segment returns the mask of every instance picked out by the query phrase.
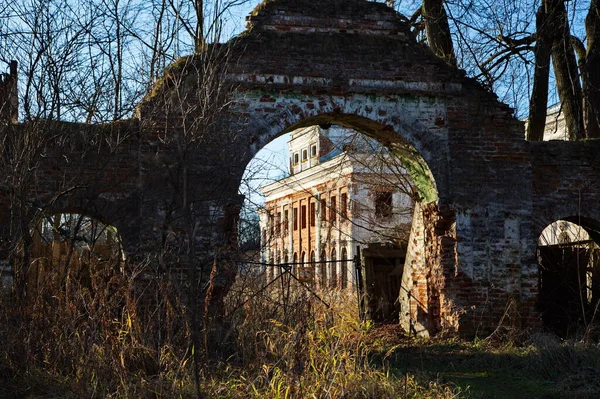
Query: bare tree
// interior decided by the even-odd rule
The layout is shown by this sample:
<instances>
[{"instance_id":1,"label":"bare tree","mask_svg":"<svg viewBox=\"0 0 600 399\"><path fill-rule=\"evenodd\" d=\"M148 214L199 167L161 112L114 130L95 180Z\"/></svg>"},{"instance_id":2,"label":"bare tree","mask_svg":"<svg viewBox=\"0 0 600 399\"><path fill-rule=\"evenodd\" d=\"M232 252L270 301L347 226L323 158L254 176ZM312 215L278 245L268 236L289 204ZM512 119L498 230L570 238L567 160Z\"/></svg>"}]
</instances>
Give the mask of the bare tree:
<instances>
[{"instance_id":1,"label":"bare tree","mask_svg":"<svg viewBox=\"0 0 600 399\"><path fill-rule=\"evenodd\" d=\"M419 4L415 1L394 1L386 3L414 17L410 19L414 32L420 32L424 21L427 42L435 53L444 58L450 53L449 31L455 45L458 64L487 87L499 93L502 98L516 108L517 114L523 117L529 114L529 122L526 135L529 140L542 140L549 101L560 101L567 127L568 138L572 140L597 137L600 131L598 89L599 85L598 68L598 1L591 0L586 10L579 3L560 0L527 1L495 0L478 3L466 1L447 2L426 0ZM427 22L427 9L436 15L429 20L442 23L437 25ZM451 22L451 28L446 30L444 20Z\"/></svg>"},{"instance_id":2,"label":"bare tree","mask_svg":"<svg viewBox=\"0 0 600 399\"><path fill-rule=\"evenodd\" d=\"M584 102L586 137L591 138L600 138L600 2L597 0L590 0L590 6L585 21L587 49L585 53L585 61L582 72ZM579 55L580 60L584 57L581 52ZM576 48L581 47L576 45Z\"/></svg>"},{"instance_id":3,"label":"bare tree","mask_svg":"<svg viewBox=\"0 0 600 399\"><path fill-rule=\"evenodd\" d=\"M451 65L456 65L456 57L454 51L452 39L447 15L444 6L444 0L424 0L421 7L423 20L424 20L428 43L433 52L441 58L445 59Z\"/></svg>"}]
</instances>

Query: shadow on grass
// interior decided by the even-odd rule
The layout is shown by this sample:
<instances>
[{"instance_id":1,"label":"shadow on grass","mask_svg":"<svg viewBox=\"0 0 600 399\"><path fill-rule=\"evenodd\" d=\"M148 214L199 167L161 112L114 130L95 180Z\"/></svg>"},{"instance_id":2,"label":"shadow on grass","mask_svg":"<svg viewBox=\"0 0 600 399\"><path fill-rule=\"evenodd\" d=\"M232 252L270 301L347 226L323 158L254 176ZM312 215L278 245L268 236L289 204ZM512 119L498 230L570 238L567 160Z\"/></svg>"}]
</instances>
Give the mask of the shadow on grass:
<instances>
[{"instance_id":1,"label":"shadow on grass","mask_svg":"<svg viewBox=\"0 0 600 399\"><path fill-rule=\"evenodd\" d=\"M560 342L553 338L546 337L519 347L508 345L498 346L482 343L449 341L433 343L408 341L386 351L382 351L373 358L374 362L388 367L393 374L402 375L406 373L415 375L422 382L433 381L456 385L471 398L600 398L600 350L598 346L582 345L572 342Z\"/></svg>"}]
</instances>

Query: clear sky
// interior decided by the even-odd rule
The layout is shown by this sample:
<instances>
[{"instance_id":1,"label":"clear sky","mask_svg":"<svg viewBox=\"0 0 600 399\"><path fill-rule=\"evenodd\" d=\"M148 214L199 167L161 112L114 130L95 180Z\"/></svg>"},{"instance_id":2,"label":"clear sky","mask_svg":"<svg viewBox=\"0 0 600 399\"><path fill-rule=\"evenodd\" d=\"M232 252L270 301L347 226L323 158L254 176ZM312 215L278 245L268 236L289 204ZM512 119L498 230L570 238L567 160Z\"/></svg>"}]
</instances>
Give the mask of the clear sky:
<instances>
[{"instance_id":1,"label":"clear sky","mask_svg":"<svg viewBox=\"0 0 600 399\"><path fill-rule=\"evenodd\" d=\"M237 35L244 31L246 27L246 18L251 12L261 1L259 0L252 0L246 1L234 0L230 3L237 4L242 3L231 8L224 14L223 23L223 39L225 41L232 37Z\"/></svg>"},{"instance_id":2,"label":"clear sky","mask_svg":"<svg viewBox=\"0 0 600 399\"><path fill-rule=\"evenodd\" d=\"M289 169L288 142L290 138L290 132L273 140L260 150L247 166L245 172L240 189L240 193L246 197L244 206L250 210L254 210L264 204L264 198L258 190L259 187L281 179L289 174Z\"/></svg>"}]
</instances>

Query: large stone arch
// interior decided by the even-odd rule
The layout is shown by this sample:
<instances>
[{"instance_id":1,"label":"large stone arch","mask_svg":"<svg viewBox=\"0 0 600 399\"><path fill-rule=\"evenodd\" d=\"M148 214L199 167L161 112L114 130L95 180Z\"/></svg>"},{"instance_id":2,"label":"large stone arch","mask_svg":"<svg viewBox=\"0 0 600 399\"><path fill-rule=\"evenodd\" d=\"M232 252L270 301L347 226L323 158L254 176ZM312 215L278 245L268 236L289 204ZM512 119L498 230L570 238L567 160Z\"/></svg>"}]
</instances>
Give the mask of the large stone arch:
<instances>
[{"instance_id":1,"label":"large stone arch","mask_svg":"<svg viewBox=\"0 0 600 399\"><path fill-rule=\"evenodd\" d=\"M503 315L508 302L522 303L521 276L532 260L522 246L532 245L531 210L531 156L523 141L522 124L513 117L512 110L458 70L447 65L412 37L404 18L383 4L357 0L329 0L324 2L277 0L263 2L249 17L249 30L226 44L208 47L203 53L181 59L167 70L165 75L138 108L141 171L139 184L140 214L144 216L139 235L156 240L161 232L186 228L164 223L164 199L171 195L168 166L155 162L176 158L166 144L170 137L182 137L194 129L202 133L203 145L187 159L195 181L186 187L196 204L194 210L203 222L196 239L209 260L214 248L226 248L231 216L240 202L236 191L246 164L258 150L277 135L304 124L342 124L371 135L414 163L413 169L430 171L436 186L420 187L428 206L424 208L422 236L427 239L413 270L414 289L411 294L422 304L415 317L425 319L426 328L433 332L445 328L470 332L491 330ZM227 104L207 131L198 121L207 99L202 97L214 87L222 88L211 101L218 102L222 94ZM227 290L229 272L224 273L223 292ZM217 81L206 79L206 75L218 76Z\"/></svg>"},{"instance_id":2,"label":"large stone arch","mask_svg":"<svg viewBox=\"0 0 600 399\"><path fill-rule=\"evenodd\" d=\"M447 152L447 139L445 134L429 137L429 141L420 139L428 129L417 124L411 125L401 120L402 109L398 107L384 112L390 116L385 118L372 116L372 111L366 113L364 108L371 106L362 104L350 108L339 109L335 112L329 112L331 107L316 107L301 113L290 113L289 109L297 108L299 100L291 98L282 109L274 115L269 112L267 121L265 115L259 112L255 114L253 119L246 125L246 129L258 133L257 144L253 146L247 155L251 158L267 142L280 135L305 126L318 125L326 126L337 125L348 127L374 138L386 146L400 158L411 175L420 193L422 199L427 202L437 201L439 197L437 181L446 182ZM443 186L442 196L447 196L447 187ZM433 170L428 166L433 164ZM427 154L425 158L420 154Z\"/></svg>"},{"instance_id":3,"label":"large stone arch","mask_svg":"<svg viewBox=\"0 0 600 399\"><path fill-rule=\"evenodd\" d=\"M435 196L423 189L422 196L430 202L424 209L422 236L427 239L413 270L413 295L422 305L415 316L432 332L445 328L471 333L490 331L502 317L508 305L522 303L521 276L534 260L522 248L533 244L531 220L531 156L526 147L521 123L513 117L512 110L460 71L447 65L414 39L401 16L385 5L361 0L321 2L317 5L310 1L275 0L265 2L250 15L248 31L215 50L180 61L168 71L166 77L139 108L142 125L152 130L185 115L166 117L158 111L164 108L189 109L193 106L170 107L172 98L196 99L189 91L201 81L199 71L205 71L212 51L228 59L219 76L229 84L231 101L222 119L228 127L220 132L221 145L228 145L240 157L202 158L202 165L215 164L214 170L229 168L231 181L239 181L246 164L258 150L277 135L305 124L343 124L372 136L406 157L406 151L431 172L435 185ZM223 194L218 206L225 207L237 188L232 182L218 191ZM514 324L528 319L529 315L515 308ZM210 190L211 181L203 181L203 190Z\"/></svg>"}]
</instances>

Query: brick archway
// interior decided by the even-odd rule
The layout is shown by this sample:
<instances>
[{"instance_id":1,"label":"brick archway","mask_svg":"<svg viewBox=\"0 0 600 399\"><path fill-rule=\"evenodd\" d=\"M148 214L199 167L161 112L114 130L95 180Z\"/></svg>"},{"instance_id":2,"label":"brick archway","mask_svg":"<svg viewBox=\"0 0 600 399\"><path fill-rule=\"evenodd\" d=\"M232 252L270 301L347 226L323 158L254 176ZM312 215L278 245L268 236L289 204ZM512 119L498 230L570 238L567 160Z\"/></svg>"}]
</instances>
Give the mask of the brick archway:
<instances>
[{"instance_id":1,"label":"brick archway","mask_svg":"<svg viewBox=\"0 0 600 399\"><path fill-rule=\"evenodd\" d=\"M389 112L391 116L385 119L374 120L364 116L361 108L352 108L352 113L343 113L339 110L333 113L321 113L322 109L316 107L301 114L290 114L288 110L297 107L299 100L293 99L282 104L278 113L264 113L260 110L252 114L254 118L244 127L250 131L257 132L257 143L267 143L275 137L302 127L317 125L337 125L349 128L376 139L402 160L405 167L410 174L418 189L422 199L426 202L436 202L440 196L437 181L447 182L447 162L447 148L446 137L443 133L428 140L422 140L421 136L426 135L427 128L417 125L409 125L400 121L403 109L390 107ZM262 146L254 145L247 154L250 160ZM442 198L448 195L447 186L441 186ZM422 153L426 154L427 159L423 158ZM433 164L433 171L429 166Z\"/></svg>"},{"instance_id":2,"label":"brick archway","mask_svg":"<svg viewBox=\"0 0 600 399\"><path fill-rule=\"evenodd\" d=\"M305 124L335 123L352 127L383 142L402 155L413 155L417 169L426 165L435 182L435 192L421 212L422 229L414 234L424 245L414 247L411 298L420 301L413 307L432 333L444 328L467 334L490 332L504 319L518 326L539 326L539 317L535 310L537 264L534 258L537 228L557 210L571 211L581 192L585 204L600 203L600 189L593 184L600 176L600 143L529 143L524 140L523 124L513 117L513 111L460 70L450 67L413 38L402 16L383 4L359 0L265 0L250 16L248 31L227 43L207 47L204 53L179 59L144 99L131 120L101 126L61 123L8 125L12 135L33 131L43 142L43 161L36 164L38 171L28 199L30 208L49 206L59 197L68 203L115 214L104 216L118 227L130 251L154 251L165 246L177 251L186 245L180 236L188 227L178 208L182 201L179 171L182 154L172 142L190 132L202 138L202 143L184 152L189 184L184 188L197 224L194 240L196 252L212 264L216 253L226 254L240 201L237 191L246 164L265 144L279 134ZM10 189L0 192L0 236L4 250L10 249L12 239ZM223 268L215 282L214 298L226 293L232 279L232 268ZM206 96L202 105L225 104L210 122L202 126L202 109L197 106L200 94ZM212 62L219 90L204 84L206 62ZM600 221L595 206L588 216ZM505 318L508 309L515 311Z\"/></svg>"},{"instance_id":3,"label":"brick archway","mask_svg":"<svg viewBox=\"0 0 600 399\"><path fill-rule=\"evenodd\" d=\"M229 43L234 48L242 48L234 64L227 68L226 78L235 88L230 112L233 123L246 133L247 160L280 133L311 124L339 124L362 132L397 150L432 175L435 184L419 188L428 205L424 209L419 233L425 242L414 251L422 255L413 259L411 296L423 305L408 304L410 316L425 330L434 333L441 329L458 330L468 334L477 330L488 331L501 318L508 301L521 294L516 283L520 278L521 268L506 265L522 264L527 259L520 250L505 258L501 267L511 269L498 277L508 289L503 292L492 290L490 256L490 247L500 254L507 242L505 224L520 231L529 211L526 198L530 197L530 186L520 184L521 179L530 180L530 169L519 166L529 162L520 123L513 118L511 110L459 71L448 66L413 38L399 15L384 5L362 1L329 1L324 9L309 2L280 0L265 3L250 16L248 33ZM490 225L497 226L488 242L478 238L490 234ZM512 237L510 245L516 246L519 239Z\"/></svg>"}]
</instances>

